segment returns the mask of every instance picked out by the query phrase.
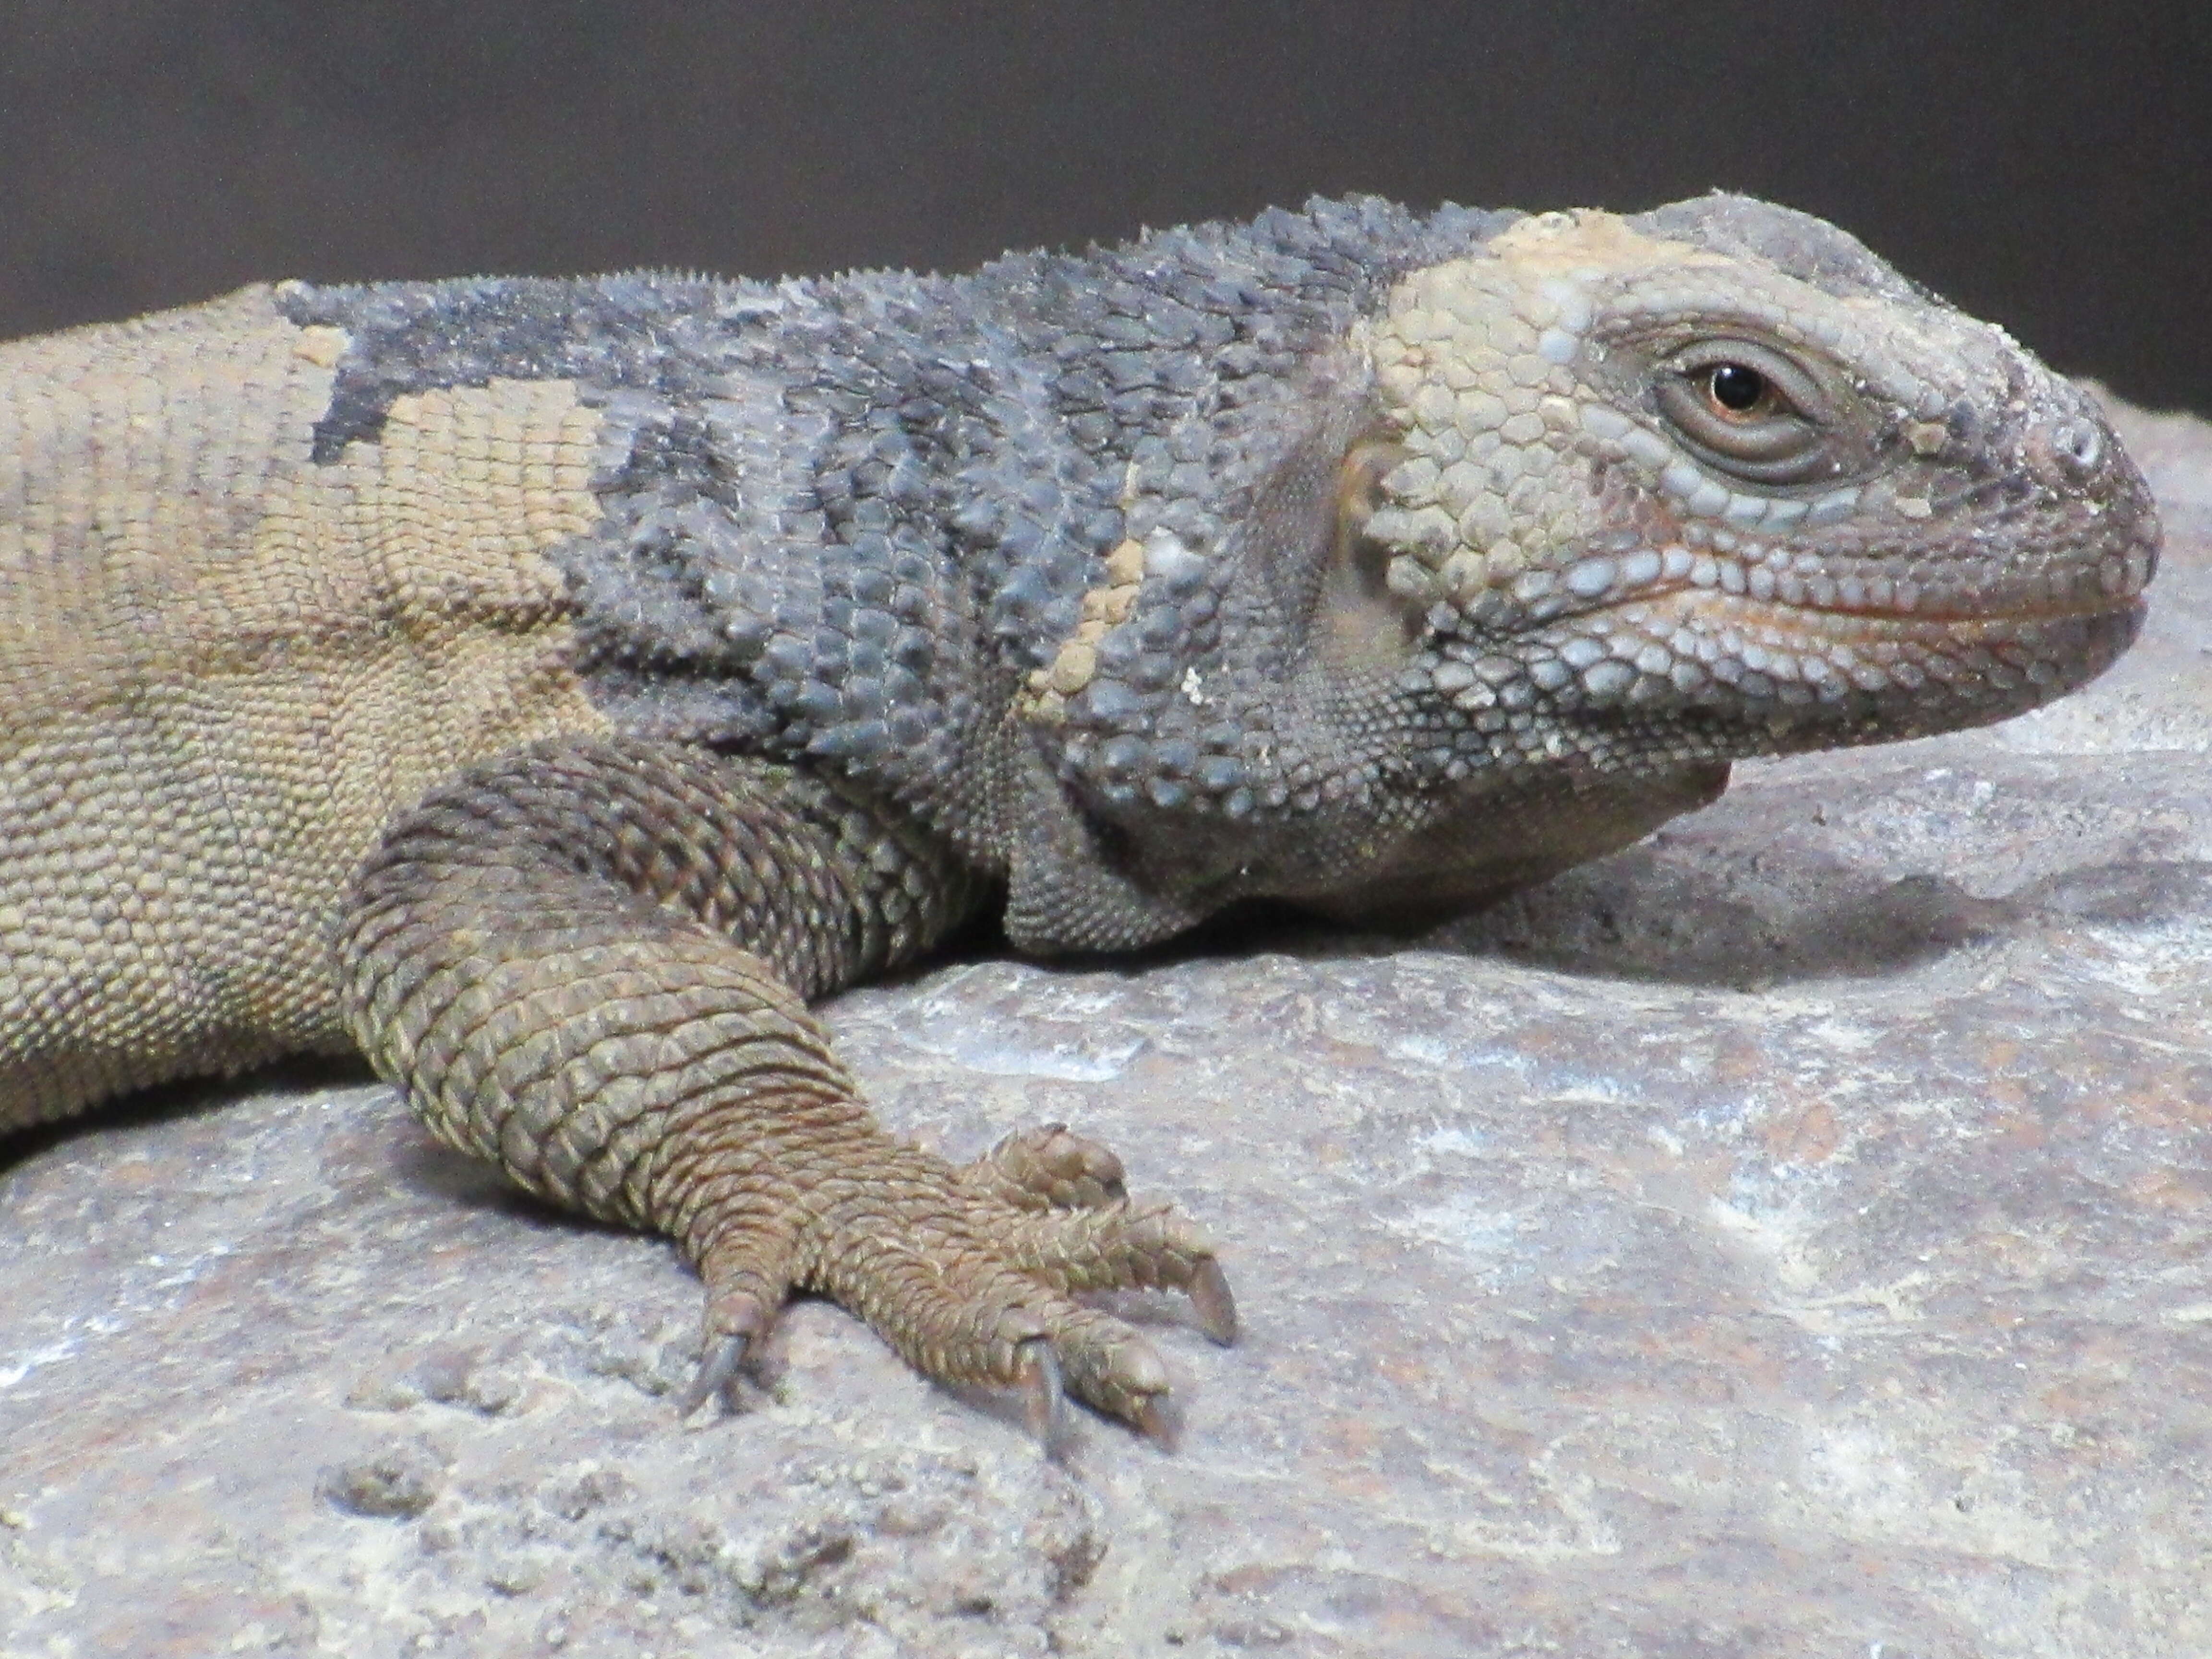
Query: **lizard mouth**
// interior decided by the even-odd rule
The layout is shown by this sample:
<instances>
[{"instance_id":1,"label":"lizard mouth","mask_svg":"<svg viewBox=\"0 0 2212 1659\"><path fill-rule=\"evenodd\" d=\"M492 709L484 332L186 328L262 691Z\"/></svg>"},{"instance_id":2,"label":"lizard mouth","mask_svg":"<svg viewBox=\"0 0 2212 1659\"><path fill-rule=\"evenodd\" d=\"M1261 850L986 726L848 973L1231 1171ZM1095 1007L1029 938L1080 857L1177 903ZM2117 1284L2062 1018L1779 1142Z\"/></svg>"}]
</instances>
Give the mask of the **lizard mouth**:
<instances>
[{"instance_id":1,"label":"lizard mouth","mask_svg":"<svg viewBox=\"0 0 2212 1659\"><path fill-rule=\"evenodd\" d=\"M1779 598L1712 592L1684 585L1655 586L1614 602L1564 614L1562 620L1604 616L1634 621L1646 610L1668 611L1695 626L1699 620L1749 622L1765 618L1771 626L1796 628L1809 638L1910 639L1922 635L1995 640L2041 626L2141 615L2148 606L2140 591L2072 599L2025 600L2001 607L1930 603L1900 608L1895 605L1793 602Z\"/></svg>"},{"instance_id":2,"label":"lizard mouth","mask_svg":"<svg viewBox=\"0 0 2212 1659\"><path fill-rule=\"evenodd\" d=\"M1553 708L1597 716L1698 713L1820 727L1847 721L1863 740L2002 719L2069 692L2107 669L2135 638L2147 608L2137 592L2018 604L2002 610L1807 604L1682 583L1588 605L1522 635L1508 665L1479 648L1446 651L1459 662L1438 681L1470 713L1489 705L1509 678L1524 678Z\"/></svg>"},{"instance_id":3,"label":"lizard mouth","mask_svg":"<svg viewBox=\"0 0 2212 1659\"><path fill-rule=\"evenodd\" d=\"M1516 672L1559 709L1699 710L1737 717L1753 713L1824 723L1830 714L1893 729L1992 720L2058 696L2101 673L2136 635L2160 548L2155 517L2134 498L2071 504L2018 530L2032 553L1996 556L1975 532L1954 533L1906 556L1874 544L1809 550L1718 535L1653 543L1615 532L1560 567L1524 573L1469 606L1474 636L1443 653L1460 660L1445 676L1465 685L1462 707L1476 708Z\"/></svg>"},{"instance_id":4,"label":"lizard mouth","mask_svg":"<svg viewBox=\"0 0 2212 1659\"><path fill-rule=\"evenodd\" d=\"M1522 603L1528 623L1540 624L1688 596L1741 602L1774 612L1945 628L2027 623L2114 612L2138 605L2156 567L2155 535L2108 544L2097 550L2060 548L2031 570L2006 568L1969 548L1948 558L1923 554L1901 575L1895 560L1877 556L1811 561L1779 548L1762 557L1673 546L1620 555L1595 554L1518 583L1510 597Z\"/></svg>"}]
</instances>

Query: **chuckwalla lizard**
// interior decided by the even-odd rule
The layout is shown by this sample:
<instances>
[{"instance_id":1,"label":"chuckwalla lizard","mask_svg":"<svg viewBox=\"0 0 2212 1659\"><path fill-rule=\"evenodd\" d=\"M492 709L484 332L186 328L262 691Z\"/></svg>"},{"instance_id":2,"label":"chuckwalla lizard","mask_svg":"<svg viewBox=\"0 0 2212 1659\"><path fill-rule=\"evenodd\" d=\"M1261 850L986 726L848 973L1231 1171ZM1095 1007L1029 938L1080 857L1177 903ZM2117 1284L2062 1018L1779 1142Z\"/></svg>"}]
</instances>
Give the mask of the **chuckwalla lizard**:
<instances>
[{"instance_id":1,"label":"chuckwalla lizard","mask_svg":"<svg viewBox=\"0 0 2212 1659\"><path fill-rule=\"evenodd\" d=\"M828 1293L933 1376L1020 1385L1048 1413L1060 1389L1157 1431L1168 1379L1151 1346L1079 1293L1128 1285L1182 1289L1223 1340L1235 1317L1212 1243L1169 1206L1128 1200L1112 1154L1054 1127L957 1167L879 1128L807 1005L916 957L986 908L1024 952L1109 951L1165 939L1248 896L1358 917L1469 903L1624 845L1723 789L1732 758L1897 738L1999 720L2085 683L2133 638L2159 541L2146 485L2090 400L1991 326L1954 311L1820 220L1719 194L1634 216L1408 210L1367 198L1152 234L1110 251L1015 255L953 279L883 272L772 285L668 275L249 289L200 306L0 348L0 1130L50 1121L161 1080L357 1047L436 1134L555 1202L672 1236L705 1279L707 1345L693 1404L725 1382L794 1288Z\"/></svg>"}]
</instances>

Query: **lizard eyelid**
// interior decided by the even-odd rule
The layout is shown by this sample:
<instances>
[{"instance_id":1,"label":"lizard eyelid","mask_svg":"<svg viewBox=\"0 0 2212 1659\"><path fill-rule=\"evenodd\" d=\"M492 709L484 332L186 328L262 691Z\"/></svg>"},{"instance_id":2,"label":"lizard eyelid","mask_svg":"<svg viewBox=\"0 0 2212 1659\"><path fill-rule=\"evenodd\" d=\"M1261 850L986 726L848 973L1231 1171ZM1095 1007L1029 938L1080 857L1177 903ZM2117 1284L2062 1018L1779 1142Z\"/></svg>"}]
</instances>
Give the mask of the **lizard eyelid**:
<instances>
[{"instance_id":1,"label":"lizard eyelid","mask_svg":"<svg viewBox=\"0 0 2212 1659\"><path fill-rule=\"evenodd\" d=\"M1702 461L1749 483L1784 486L1832 477L1843 469L1832 431L1836 410L1821 380L1793 358L1755 341L1710 337L1674 351L1656 367L1651 392L1658 410Z\"/></svg>"}]
</instances>

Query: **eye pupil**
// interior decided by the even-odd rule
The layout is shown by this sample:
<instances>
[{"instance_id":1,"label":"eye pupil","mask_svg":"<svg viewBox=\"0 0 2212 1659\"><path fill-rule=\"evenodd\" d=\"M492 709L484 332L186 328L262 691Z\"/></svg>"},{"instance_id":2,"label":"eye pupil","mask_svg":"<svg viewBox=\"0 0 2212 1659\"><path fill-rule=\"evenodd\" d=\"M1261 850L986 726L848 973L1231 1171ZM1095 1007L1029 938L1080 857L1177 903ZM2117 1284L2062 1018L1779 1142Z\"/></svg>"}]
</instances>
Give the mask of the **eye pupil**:
<instances>
[{"instance_id":1,"label":"eye pupil","mask_svg":"<svg viewBox=\"0 0 2212 1659\"><path fill-rule=\"evenodd\" d=\"M1712 400L1723 410L1735 413L1744 413L1754 408L1767 393L1767 378L1756 370L1741 363L1723 362L1711 368L1708 386Z\"/></svg>"}]
</instances>

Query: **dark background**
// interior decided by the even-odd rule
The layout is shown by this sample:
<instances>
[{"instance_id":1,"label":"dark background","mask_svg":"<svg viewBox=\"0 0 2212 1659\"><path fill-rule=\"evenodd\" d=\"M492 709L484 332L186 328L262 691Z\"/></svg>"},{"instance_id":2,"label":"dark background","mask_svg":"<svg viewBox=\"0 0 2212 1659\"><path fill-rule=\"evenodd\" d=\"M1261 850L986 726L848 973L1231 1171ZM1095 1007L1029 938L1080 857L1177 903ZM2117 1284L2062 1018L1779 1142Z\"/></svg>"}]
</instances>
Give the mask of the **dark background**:
<instances>
[{"instance_id":1,"label":"dark background","mask_svg":"<svg viewBox=\"0 0 2212 1659\"><path fill-rule=\"evenodd\" d=\"M2138 400L2212 410L2212 7L1771 0L1772 3L675 3L673 0L0 0L0 336L197 299L253 277L331 279L669 264L760 276L884 264L957 269L1013 245L1075 244L1347 190L1494 205L1637 207L1719 185L1767 195L1834 218L1949 298L2005 324L2062 368L2103 375Z\"/></svg>"}]
</instances>

